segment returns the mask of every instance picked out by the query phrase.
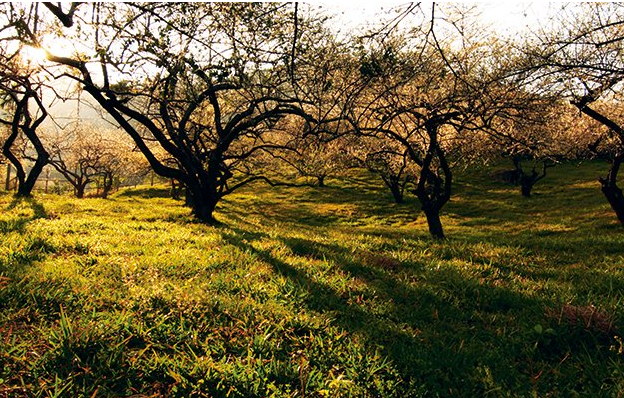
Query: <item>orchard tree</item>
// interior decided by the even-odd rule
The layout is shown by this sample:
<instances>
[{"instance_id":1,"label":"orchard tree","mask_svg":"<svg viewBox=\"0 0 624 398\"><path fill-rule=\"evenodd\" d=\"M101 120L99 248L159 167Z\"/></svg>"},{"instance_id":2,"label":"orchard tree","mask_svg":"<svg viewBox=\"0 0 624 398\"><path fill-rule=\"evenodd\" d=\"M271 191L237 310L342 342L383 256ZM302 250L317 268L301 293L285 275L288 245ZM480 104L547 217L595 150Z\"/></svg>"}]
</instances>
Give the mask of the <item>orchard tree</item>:
<instances>
[{"instance_id":1,"label":"orchard tree","mask_svg":"<svg viewBox=\"0 0 624 398\"><path fill-rule=\"evenodd\" d=\"M360 137L356 143L356 149L352 151L356 163L373 173L377 174L382 180L384 184L391 192L394 202L398 204L403 204L405 191L409 186L415 182L415 177L418 173L418 169L415 163L411 161L407 150L399 143L393 140L382 139L374 136L367 136L365 137Z\"/></svg>"},{"instance_id":2,"label":"orchard tree","mask_svg":"<svg viewBox=\"0 0 624 398\"><path fill-rule=\"evenodd\" d=\"M93 136L91 132L80 130L74 131L66 131L48 139L48 146L50 149L50 164L72 185L74 195L78 198L83 198L86 192L87 186L95 181L100 174L101 161L104 156L97 140L102 137Z\"/></svg>"},{"instance_id":3,"label":"orchard tree","mask_svg":"<svg viewBox=\"0 0 624 398\"><path fill-rule=\"evenodd\" d=\"M119 183L121 179L143 174L148 170L143 157L139 157L137 152L133 150L133 144L128 141L128 136L120 135L118 131L100 128L90 125L83 124L80 126L74 125L56 134L49 133L45 134L46 144L50 151L50 164L72 185L75 197L81 198L85 196L87 187L91 184L98 183L101 189L99 195L105 198Z\"/></svg>"},{"instance_id":4,"label":"orchard tree","mask_svg":"<svg viewBox=\"0 0 624 398\"><path fill-rule=\"evenodd\" d=\"M102 153L99 170L100 171L97 183L100 189L99 196L105 198L112 192L118 189L123 184L128 182L141 180L149 173L150 169L149 165L142 154L136 150L134 143L129 140L129 137L118 130L106 130L94 135L89 136L91 140L99 135L103 138L97 141L99 148Z\"/></svg>"},{"instance_id":5,"label":"orchard tree","mask_svg":"<svg viewBox=\"0 0 624 398\"><path fill-rule=\"evenodd\" d=\"M42 100L42 93L45 79L40 76L40 70L35 66L30 65L22 55L25 50L21 44L15 43L9 43L5 40L0 40L0 124L4 125L7 132L3 137L2 148L2 153L15 170L17 183L16 196L21 197L26 197L30 196L37 180L48 160L49 156L38 135L38 131L48 114ZM7 168L7 188L10 177L10 168ZM33 159L32 165L28 159Z\"/></svg>"},{"instance_id":6,"label":"orchard tree","mask_svg":"<svg viewBox=\"0 0 624 398\"><path fill-rule=\"evenodd\" d=\"M591 108L587 107L582 112L586 115L591 115L591 123L588 129L589 132L578 140L585 145L585 158L595 158L607 161L610 167L605 177L599 177L602 192L607 199L621 224L624 224L624 196L621 189L617 184L619 171L624 159L624 105L620 93L616 96L612 96L608 101L593 101Z\"/></svg>"},{"instance_id":7,"label":"orchard tree","mask_svg":"<svg viewBox=\"0 0 624 398\"><path fill-rule=\"evenodd\" d=\"M359 54L360 65L359 70L364 87L348 111L348 117L358 135L388 140L400 146L416 169L413 192L418 198L426 217L430 234L435 238L445 238L440 216L441 210L451 197L452 189L452 164L454 159L449 159L448 154L457 152L455 147L463 140L463 136L479 129L475 113L482 112L485 103L483 91L487 88L487 72L483 67L482 61L487 55L487 48L479 41L471 43L463 30L461 36L462 44L459 49L449 33L445 42L440 41L435 33L436 18L433 13L428 25L423 23L424 29L403 34L390 32L382 35L375 35L368 43L364 42Z\"/></svg>"},{"instance_id":8,"label":"orchard tree","mask_svg":"<svg viewBox=\"0 0 624 398\"><path fill-rule=\"evenodd\" d=\"M601 139L590 145L589 149L596 153L600 157L610 162L610 167L605 177L599 177L602 192L614 211L620 223L624 224L624 195L621 188L617 185L619 169L624 161L624 123L619 109L615 112L610 112L601 110L599 105L589 106L596 101L592 95L587 95L580 99L571 102L583 113L601 124L608 129L610 133L607 139ZM610 146L605 148L605 143L610 143ZM621 101L617 107L621 108L622 104Z\"/></svg>"},{"instance_id":9,"label":"orchard tree","mask_svg":"<svg viewBox=\"0 0 624 398\"><path fill-rule=\"evenodd\" d=\"M608 128L616 139L608 140L614 146L609 152L610 169L605 177L599 178L602 192L615 212L620 222L624 224L624 196L617 182L619 169L624 159L624 127L618 120L617 113L610 113L609 109L613 110L620 106L622 93L624 86L624 37L622 29L624 25L624 5L617 3L584 3L565 6L553 24L556 28L548 32L540 32L539 36L535 37L525 51L525 67L523 73L531 77L531 81L539 83L531 86L546 86L553 92L566 99L584 115ZM597 105L600 101L613 103L615 107L601 108Z\"/></svg>"},{"instance_id":10,"label":"orchard tree","mask_svg":"<svg viewBox=\"0 0 624 398\"><path fill-rule=\"evenodd\" d=\"M516 97L506 102L503 98L500 103L505 105L506 109L504 113L499 113L487 129L488 133L478 145L482 149L476 152L485 160L500 158L510 159L513 165L514 182L519 184L521 194L525 197L530 197L532 190L536 183L546 177L547 169L553 167L562 161L570 160L578 158L580 142L576 139L571 141L571 134L578 124L578 113L569 105L555 98L539 96L533 97L528 93L520 99L522 88L518 87L513 95Z\"/></svg>"},{"instance_id":11,"label":"orchard tree","mask_svg":"<svg viewBox=\"0 0 624 398\"><path fill-rule=\"evenodd\" d=\"M310 134L302 120L292 120L274 141L278 145L273 149L267 148L263 157L266 168L274 170L276 175L282 175L281 180L288 181L288 174L301 178L314 180L308 185L315 185L319 187L325 187L327 177L337 177L345 174L346 170L354 166L351 154L353 144L348 136L336 134L318 133Z\"/></svg>"},{"instance_id":12,"label":"orchard tree","mask_svg":"<svg viewBox=\"0 0 624 398\"><path fill-rule=\"evenodd\" d=\"M460 122L462 114L454 105L454 101L441 92L454 85L446 80L446 76L453 80L445 65L436 56L436 52L432 51L412 62L419 52L408 51L384 44L362 61L361 73L364 79L371 78L369 90L362 93L360 102L351 110L354 127L358 135L376 137L394 141L401 145L410 158L419 168L414 191L420 202L427 219L430 234L437 238L445 238L440 218L440 211L450 198L452 173L443 148L447 131L444 127ZM441 76L437 71L445 71L445 76ZM454 97L455 91L449 96Z\"/></svg>"},{"instance_id":13,"label":"orchard tree","mask_svg":"<svg viewBox=\"0 0 624 398\"><path fill-rule=\"evenodd\" d=\"M302 12L297 4L249 3L91 3L73 7L60 28L59 19L40 12L38 25L29 22L23 12L8 13L9 19L20 26L20 34L24 42L44 48L54 31L78 44L79 50L71 54L56 54L48 48L47 57L52 64L67 66L66 76L77 82L116 123L130 135L155 172L184 184L188 202L197 218L208 223L214 223L213 211L220 199L242 185L263 178L258 175L240 175L237 170L249 170L240 165L258 151L273 145L264 139L284 117L292 115L307 119L310 129L315 121L307 111L309 96L300 82L310 79L310 66L322 62L309 58L323 55L314 47L325 34L321 23ZM154 142L176 161L172 164L161 161L149 146ZM43 35L48 26L54 28Z\"/></svg>"}]
</instances>

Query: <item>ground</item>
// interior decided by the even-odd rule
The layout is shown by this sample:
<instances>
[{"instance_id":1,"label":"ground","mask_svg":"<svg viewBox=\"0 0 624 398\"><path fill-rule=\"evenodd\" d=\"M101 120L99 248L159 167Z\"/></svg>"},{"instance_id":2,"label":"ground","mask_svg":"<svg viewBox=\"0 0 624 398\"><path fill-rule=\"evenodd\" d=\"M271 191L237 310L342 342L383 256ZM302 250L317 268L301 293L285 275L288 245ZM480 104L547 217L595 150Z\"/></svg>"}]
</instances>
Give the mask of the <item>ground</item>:
<instances>
[{"instance_id":1,"label":"ground","mask_svg":"<svg viewBox=\"0 0 624 398\"><path fill-rule=\"evenodd\" d=\"M435 241L428 236L424 216L414 198L398 206L376 178L361 171L340 179L330 179L326 188L270 188L258 184L225 199L215 213L221 225L214 227L195 222L181 202L168 198L166 187L141 187L123 190L107 200L38 194L31 200L16 201L8 194L0 195L0 397L64 397L149 396L186 397L445 397L450 396L553 397L570 396L615 397L624 395L623 311L624 303L624 230L601 195L596 177L607 172L604 163L558 165L535 189L532 199L522 198L518 188L493 180L491 168L458 171L452 200L442 211L447 241Z\"/></svg>"}]
</instances>

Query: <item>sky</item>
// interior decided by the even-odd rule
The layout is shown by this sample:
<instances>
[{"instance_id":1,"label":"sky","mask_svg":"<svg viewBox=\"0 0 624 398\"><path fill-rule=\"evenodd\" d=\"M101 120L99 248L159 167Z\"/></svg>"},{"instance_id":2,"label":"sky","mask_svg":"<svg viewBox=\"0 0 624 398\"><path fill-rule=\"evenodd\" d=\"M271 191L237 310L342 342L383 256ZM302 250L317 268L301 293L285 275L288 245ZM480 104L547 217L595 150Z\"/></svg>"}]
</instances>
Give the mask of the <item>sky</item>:
<instances>
[{"instance_id":1,"label":"sky","mask_svg":"<svg viewBox=\"0 0 624 398\"><path fill-rule=\"evenodd\" d=\"M513 35L526 30L537 29L540 25L546 23L548 15L557 8L560 3L533 3L506 1L500 2L460 2L466 5L474 5L481 14L481 21L485 26L489 26L496 34L505 35ZM406 6L409 2L392 0L383 2L369 0L332 2L319 0L312 0L309 4L331 15L336 15L335 20L339 30L345 31L364 26L367 22L372 23L380 21L381 17ZM56 103L57 123L62 124L74 119L79 105L73 100L66 103ZM93 119L99 119L100 117L97 112L83 104L79 111L82 118ZM424 10L430 9L431 2L422 2Z\"/></svg>"},{"instance_id":2,"label":"sky","mask_svg":"<svg viewBox=\"0 0 624 398\"><path fill-rule=\"evenodd\" d=\"M547 23L547 17L563 3L549 2L517 2L513 1L481 2L462 2L456 2L468 6L475 6L480 14L483 23L490 26L497 34L512 35L529 29L534 29L543 24ZM346 28L361 26L366 21L378 21L381 15L395 8L407 5L409 2L392 0L383 2L370 0L330 2L313 0L312 4L324 7L329 11L338 14L337 21ZM432 2L422 2L423 8L429 8Z\"/></svg>"},{"instance_id":3,"label":"sky","mask_svg":"<svg viewBox=\"0 0 624 398\"><path fill-rule=\"evenodd\" d=\"M548 17L554 13L560 8L562 3L554 2L535 2L531 3L523 2L489 2L485 3L476 3L482 10L482 21L491 23L493 28L498 32L512 34L528 30L534 30L543 25L548 25Z\"/></svg>"}]
</instances>

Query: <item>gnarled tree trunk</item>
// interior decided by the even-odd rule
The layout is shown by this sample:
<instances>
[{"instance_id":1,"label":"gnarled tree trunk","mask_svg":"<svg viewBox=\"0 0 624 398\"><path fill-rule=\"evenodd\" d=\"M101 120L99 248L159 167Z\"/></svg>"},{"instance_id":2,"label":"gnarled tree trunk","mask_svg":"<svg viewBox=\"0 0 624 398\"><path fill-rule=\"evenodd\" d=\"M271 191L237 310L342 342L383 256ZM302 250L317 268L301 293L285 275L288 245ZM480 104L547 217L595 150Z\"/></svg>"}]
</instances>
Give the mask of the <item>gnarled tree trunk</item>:
<instances>
[{"instance_id":1,"label":"gnarled tree trunk","mask_svg":"<svg viewBox=\"0 0 624 398\"><path fill-rule=\"evenodd\" d=\"M451 195L452 174L444 153L437 140L437 134L440 121L434 118L426 122L427 133L430 139L429 146L424 159L421 165L421 171L418 183L414 192L420 201L427 220L429 232L433 238L440 239L445 239L445 237L440 217L440 212L442 208L448 201ZM437 173L432 170L432 162L435 156L437 159L439 168Z\"/></svg>"},{"instance_id":2,"label":"gnarled tree trunk","mask_svg":"<svg viewBox=\"0 0 624 398\"><path fill-rule=\"evenodd\" d=\"M11 187L10 185L11 179L11 175L12 167L10 163L7 163L7 167L5 185L5 189L6 191L10 191Z\"/></svg>"},{"instance_id":3,"label":"gnarled tree trunk","mask_svg":"<svg viewBox=\"0 0 624 398\"><path fill-rule=\"evenodd\" d=\"M48 163L49 155L42 143L37 135L36 130L43 121L47 117L47 113L36 93L27 87L27 90L19 102L15 97L16 107L13 119L11 123L11 132L3 146L3 153L5 156L16 169L17 187L16 196L21 197L27 197L31 196L36 182L44 167ZM33 167L27 172L19 159L12 153L12 147L21 130L35 149L37 155ZM28 103L30 99L34 99L42 113L36 120L33 120L28 109Z\"/></svg>"},{"instance_id":4,"label":"gnarled tree trunk","mask_svg":"<svg viewBox=\"0 0 624 398\"><path fill-rule=\"evenodd\" d=\"M102 190L101 197L105 199L107 198L110 193L113 189L114 181L114 175L110 172L104 172L103 175L102 186Z\"/></svg>"},{"instance_id":5,"label":"gnarled tree trunk","mask_svg":"<svg viewBox=\"0 0 624 398\"><path fill-rule=\"evenodd\" d=\"M399 204L403 204L405 201L403 195L405 188L406 183L402 184L396 176L390 176L381 174L381 178L388 188L392 194L392 198L394 199L394 203Z\"/></svg>"},{"instance_id":6,"label":"gnarled tree trunk","mask_svg":"<svg viewBox=\"0 0 624 398\"><path fill-rule=\"evenodd\" d=\"M611 167L606 178L599 178L602 192L614 211L620 223L624 225L624 195L621 189L617 185L617 175L622 162L624 161L624 154L619 154L612 160Z\"/></svg>"},{"instance_id":7,"label":"gnarled tree trunk","mask_svg":"<svg viewBox=\"0 0 624 398\"><path fill-rule=\"evenodd\" d=\"M84 198L87 183L85 183L81 181L78 181L74 186L74 193L75 197L80 199Z\"/></svg>"},{"instance_id":8,"label":"gnarled tree trunk","mask_svg":"<svg viewBox=\"0 0 624 398\"><path fill-rule=\"evenodd\" d=\"M432 237L439 239L444 239L445 237L440 217L440 212L441 208L431 202L428 206L423 206L422 208L425 214L427 220L429 233L430 233Z\"/></svg>"},{"instance_id":9,"label":"gnarled tree trunk","mask_svg":"<svg viewBox=\"0 0 624 398\"><path fill-rule=\"evenodd\" d=\"M187 187L186 192L186 203L192 210L194 216L200 221L209 225L217 225L218 223L213 214L219 199L215 194L211 193L207 190L200 187Z\"/></svg>"},{"instance_id":10,"label":"gnarled tree trunk","mask_svg":"<svg viewBox=\"0 0 624 398\"><path fill-rule=\"evenodd\" d=\"M522 196L529 198L531 195L532 189L535 185L535 184L546 176L546 168L555 166L554 164L550 164L545 161L542 164L542 168L541 173L538 173L536 169L536 164L534 163L530 173L525 172L522 166L520 157L514 157L513 162L517 172L520 185L521 191Z\"/></svg>"}]
</instances>

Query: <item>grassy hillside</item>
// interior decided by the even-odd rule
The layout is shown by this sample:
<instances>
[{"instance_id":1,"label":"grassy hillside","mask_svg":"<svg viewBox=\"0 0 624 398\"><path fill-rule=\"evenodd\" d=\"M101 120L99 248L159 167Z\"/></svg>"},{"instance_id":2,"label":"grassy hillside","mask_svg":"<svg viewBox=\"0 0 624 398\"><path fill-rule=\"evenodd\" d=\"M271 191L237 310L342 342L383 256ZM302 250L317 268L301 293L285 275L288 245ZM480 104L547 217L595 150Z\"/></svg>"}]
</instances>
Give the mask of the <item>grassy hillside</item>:
<instances>
[{"instance_id":1,"label":"grassy hillside","mask_svg":"<svg viewBox=\"0 0 624 398\"><path fill-rule=\"evenodd\" d=\"M595 177L604 173L604 164L558 166L535 189L532 199L521 198L518 189L490 179L486 170L458 175L453 199L444 209L443 221L449 240L441 242L431 240L415 199L397 206L375 178L364 174L328 182L328 188L270 188L256 185L224 200L216 215L224 224L216 228L195 223L181 203L168 198L166 189L143 188L123 191L108 200L39 195L33 200L15 201L6 193L0 200L0 397L104 397L108 396L243 397L433 397L437 396L548 397L588 396L620 397L624 392L624 301L624 232L601 195Z\"/></svg>"}]
</instances>

